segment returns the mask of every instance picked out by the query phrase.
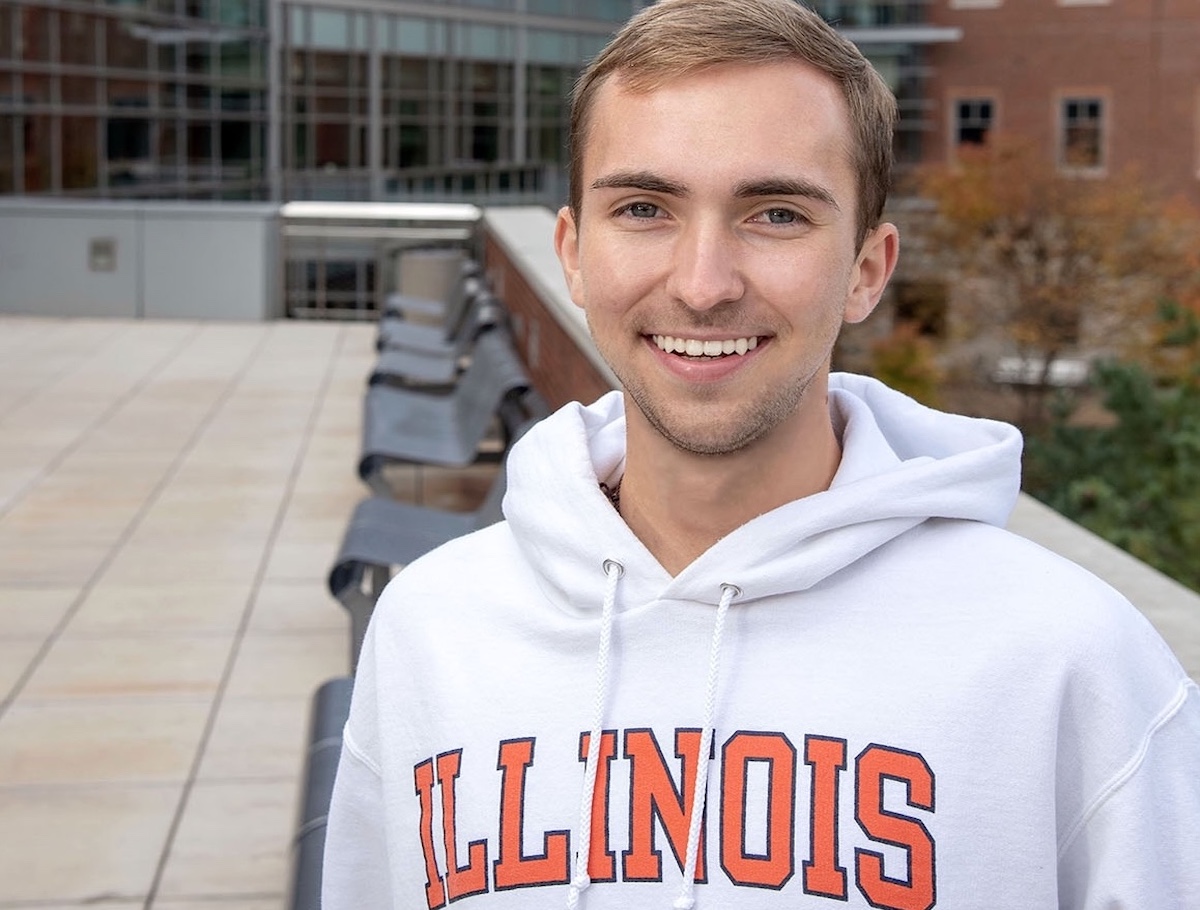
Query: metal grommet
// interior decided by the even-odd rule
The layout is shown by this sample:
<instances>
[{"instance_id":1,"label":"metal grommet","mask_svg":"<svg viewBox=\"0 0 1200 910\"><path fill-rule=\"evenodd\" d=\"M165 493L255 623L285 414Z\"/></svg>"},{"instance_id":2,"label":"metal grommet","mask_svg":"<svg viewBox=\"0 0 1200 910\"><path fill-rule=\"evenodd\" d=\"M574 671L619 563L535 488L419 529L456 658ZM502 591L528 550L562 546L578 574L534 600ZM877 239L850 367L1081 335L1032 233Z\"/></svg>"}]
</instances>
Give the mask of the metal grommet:
<instances>
[{"instance_id":1,"label":"metal grommet","mask_svg":"<svg viewBox=\"0 0 1200 910\"><path fill-rule=\"evenodd\" d=\"M606 575L610 575L612 569L615 569L619 578L624 572L624 566L615 560L611 559L605 559L602 564L603 571Z\"/></svg>"}]
</instances>

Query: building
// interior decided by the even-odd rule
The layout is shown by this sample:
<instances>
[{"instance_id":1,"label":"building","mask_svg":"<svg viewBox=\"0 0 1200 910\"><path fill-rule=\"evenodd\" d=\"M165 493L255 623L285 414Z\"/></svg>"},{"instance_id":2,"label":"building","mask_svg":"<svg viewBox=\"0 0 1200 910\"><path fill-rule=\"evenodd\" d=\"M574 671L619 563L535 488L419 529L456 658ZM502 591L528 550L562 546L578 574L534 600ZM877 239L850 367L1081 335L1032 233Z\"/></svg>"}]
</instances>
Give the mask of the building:
<instances>
[{"instance_id":1,"label":"building","mask_svg":"<svg viewBox=\"0 0 1200 910\"><path fill-rule=\"evenodd\" d=\"M615 28L648 0L132 0L5 0L0 5L0 193L116 198L412 200L441 199L559 201L563 196L568 94L581 64L598 51ZM927 0L813 0L816 8L865 49L896 91L903 114L896 147L902 162L919 160L928 123L928 49L959 37L957 30L926 23Z\"/></svg>"},{"instance_id":2,"label":"building","mask_svg":"<svg viewBox=\"0 0 1200 910\"><path fill-rule=\"evenodd\" d=\"M1200 4L1193 0L936 0L929 9L930 21L960 31L961 40L931 48L929 93L934 127L928 134L923 157L931 162L951 161L962 144L979 144L998 131L1033 141L1063 172L1098 179L1132 166L1161 183L1165 190L1200 205Z\"/></svg>"}]
</instances>

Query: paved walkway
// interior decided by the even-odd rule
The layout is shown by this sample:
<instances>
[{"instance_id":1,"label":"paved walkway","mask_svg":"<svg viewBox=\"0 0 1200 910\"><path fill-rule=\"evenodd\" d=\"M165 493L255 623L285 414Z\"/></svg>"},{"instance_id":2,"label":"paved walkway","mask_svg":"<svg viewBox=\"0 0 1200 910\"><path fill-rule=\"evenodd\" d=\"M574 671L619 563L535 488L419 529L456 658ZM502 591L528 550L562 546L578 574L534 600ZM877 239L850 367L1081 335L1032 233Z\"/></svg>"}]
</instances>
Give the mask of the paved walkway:
<instances>
[{"instance_id":1,"label":"paved walkway","mask_svg":"<svg viewBox=\"0 0 1200 910\"><path fill-rule=\"evenodd\" d=\"M152 910L280 910L286 890L311 695L322 680L348 672L348 619L323 585L353 504L367 493L355 474L364 379L374 358L372 326L310 323L220 324L0 318L0 909L137 908ZM423 473L424 501L447 505L463 492L455 474Z\"/></svg>"}]
</instances>

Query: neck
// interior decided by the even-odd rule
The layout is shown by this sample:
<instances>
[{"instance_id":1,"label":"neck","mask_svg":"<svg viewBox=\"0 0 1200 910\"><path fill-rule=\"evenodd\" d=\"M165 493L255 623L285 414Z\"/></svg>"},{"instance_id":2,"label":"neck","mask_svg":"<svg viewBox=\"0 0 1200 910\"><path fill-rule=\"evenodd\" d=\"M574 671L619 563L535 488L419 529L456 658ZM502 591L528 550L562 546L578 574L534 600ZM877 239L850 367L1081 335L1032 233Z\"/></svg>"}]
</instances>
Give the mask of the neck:
<instances>
[{"instance_id":1,"label":"neck","mask_svg":"<svg viewBox=\"0 0 1200 910\"><path fill-rule=\"evenodd\" d=\"M800 412L764 438L735 453L717 456L695 455L676 448L657 433L628 399L626 468L620 491L620 512L629 527L668 572L675 576L716 542L749 521L784 504L827 489L839 465L841 452L824 400L810 417Z\"/></svg>"}]
</instances>

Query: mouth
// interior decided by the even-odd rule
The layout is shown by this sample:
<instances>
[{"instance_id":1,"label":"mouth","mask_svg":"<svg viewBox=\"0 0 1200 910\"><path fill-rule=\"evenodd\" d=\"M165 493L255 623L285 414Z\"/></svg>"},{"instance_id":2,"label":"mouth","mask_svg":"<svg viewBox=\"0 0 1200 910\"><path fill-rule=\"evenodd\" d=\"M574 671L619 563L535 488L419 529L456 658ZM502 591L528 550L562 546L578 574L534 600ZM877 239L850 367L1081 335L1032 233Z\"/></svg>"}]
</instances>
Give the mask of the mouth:
<instances>
[{"instance_id":1,"label":"mouth","mask_svg":"<svg viewBox=\"0 0 1200 910\"><path fill-rule=\"evenodd\" d=\"M743 356L757 347L759 343L759 336L749 336L716 340L705 340L658 334L654 334L650 336L655 345L662 351L694 359L714 359L730 356Z\"/></svg>"}]
</instances>

